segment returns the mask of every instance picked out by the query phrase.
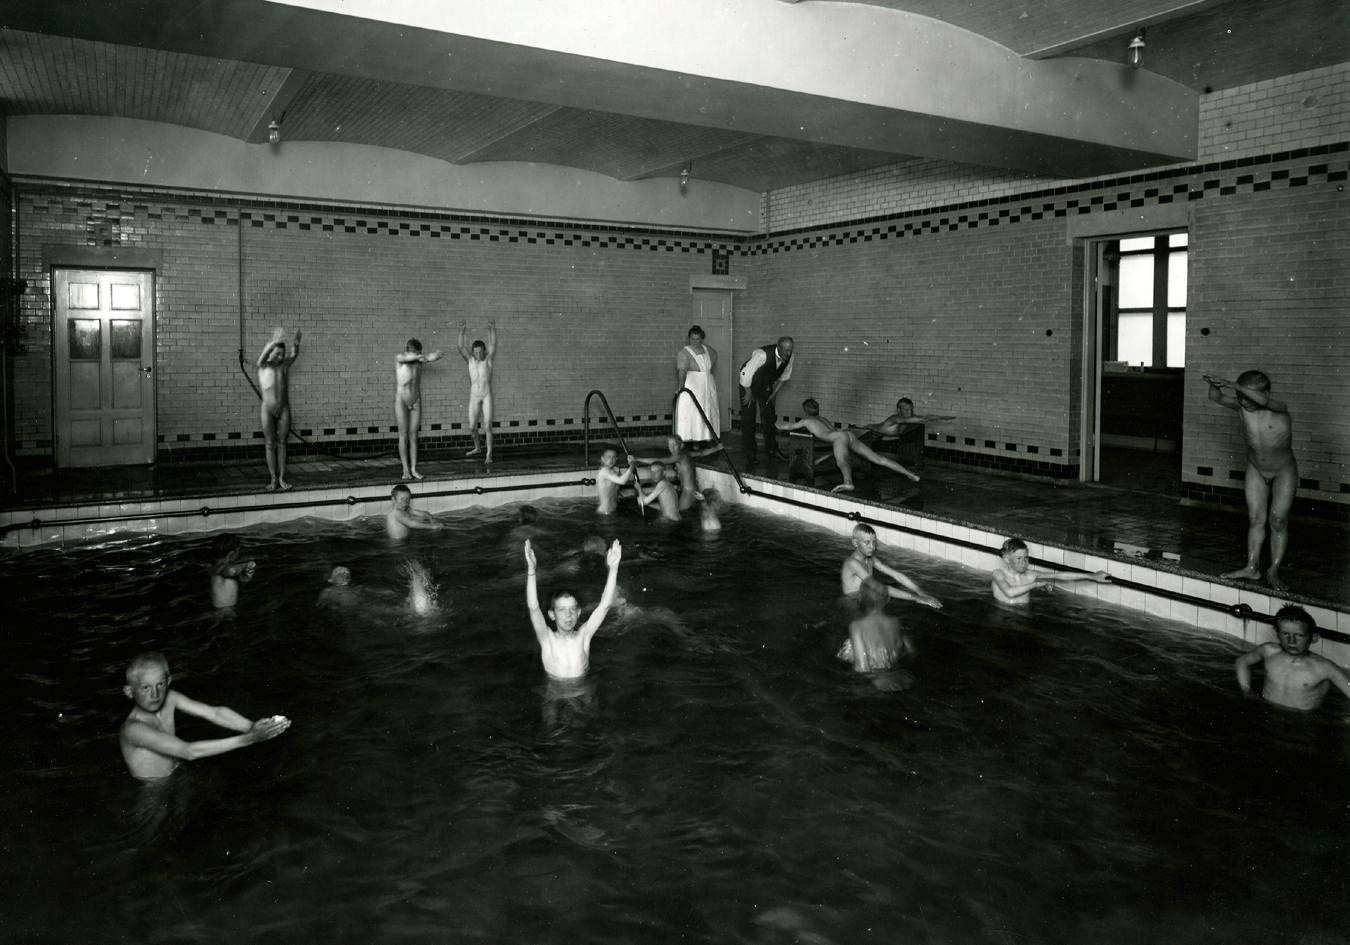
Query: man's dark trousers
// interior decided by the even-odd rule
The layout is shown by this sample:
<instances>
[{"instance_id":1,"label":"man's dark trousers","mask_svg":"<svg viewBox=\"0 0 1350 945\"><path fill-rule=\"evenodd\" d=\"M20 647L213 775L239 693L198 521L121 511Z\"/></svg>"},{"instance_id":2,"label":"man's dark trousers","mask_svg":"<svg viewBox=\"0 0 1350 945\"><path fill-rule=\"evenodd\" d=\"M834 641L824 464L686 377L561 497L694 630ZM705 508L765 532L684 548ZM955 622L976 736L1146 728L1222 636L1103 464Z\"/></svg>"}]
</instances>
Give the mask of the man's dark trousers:
<instances>
[{"instance_id":1,"label":"man's dark trousers","mask_svg":"<svg viewBox=\"0 0 1350 945\"><path fill-rule=\"evenodd\" d=\"M752 463L758 460L758 448L756 440L756 417L764 435L765 452L771 457L777 457L776 428L777 414L774 400L770 397L766 399L753 391L748 403L742 405L741 422L743 442L747 460Z\"/></svg>"}]
</instances>

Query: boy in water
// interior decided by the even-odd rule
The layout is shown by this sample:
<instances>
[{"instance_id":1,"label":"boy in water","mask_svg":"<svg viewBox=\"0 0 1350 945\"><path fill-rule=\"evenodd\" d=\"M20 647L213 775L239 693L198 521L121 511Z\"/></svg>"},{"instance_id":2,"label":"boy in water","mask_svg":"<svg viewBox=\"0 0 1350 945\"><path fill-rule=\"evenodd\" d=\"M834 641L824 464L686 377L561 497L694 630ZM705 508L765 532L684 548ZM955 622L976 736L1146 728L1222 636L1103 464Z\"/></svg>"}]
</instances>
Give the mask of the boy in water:
<instances>
[{"instance_id":1,"label":"boy in water","mask_svg":"<svg viewBox=\"0 0 1350 945\"><path fill-rule=\"evenodd\" d=\"M171 677L167 660L160 652L148 652L136 656L127 666L123 693L135 703L119 732L119 746L130 774L141 779L159 779L171 775L180 760L190 760L217 755L278 736L290 726L289 720L279 715L251 722L231 709L197 702L170 688ZM175 734L175 712L180 710L241 734L224 738L193 742L182 741Z\"/></svg>"},{"instance_id":2,"label":"boy in water","mask_svg":"<svg viewBox=\"0 0 1350 945\"><path fill-rule=\"evenodd\" d=\"M889 598L888 588L873 576L863 580L858 592L859 616L850 623L849 636L837 654L840 659L851 662L857 672L872 672L890 669L901 657L914 653L913 643L901 632L899 620L885 613L884 609Z\"/></svg>"},{"instance_id":3,"label":"boy in water","mask_svg":"<svg viewBox=\"0 0 1350 945\"><path fill-rule=\"evenodd\" d=\"M702 491L701 496L702 500L700 510L702 530L706 533L720 532L722 526L717 513L722 505L722 500L718 490L710 488Z\"/></svg>"},{"instance_id":4,"label":"boy in water","mask_svg":"<svg viewBox=\"0 0 1350 945\"><path fill-rule=\"evenodd\" d=\"M550 599L548 616L555 623L551 629L540 609L536 581L537 561L530 541L524 542L524 554L527 566L527 606L539 646L542 663L547 674L554 679L574 679L584 676L588 670L591 641L614 602L618 570L622 555L621 544L615 539L606 556L608 575L600 601L585 623L578 630L579 606L576 596L567 590L555 591Z\"/></svg>"},{"instance_id":5,"label":"boy in water","mask_svg":"<svg viewBox=\"0 0 1350 945\"><path fill-rule=\"evenodd\" d=\"M829 421L819 415L819 403L813 398L809 398L801 403L806 417L799 421L777 423L777 429L786 432L805 430L818 439L831 445L834 459L845 481L830 490L834 492L854 491L850 454L855 454L873 463L886 467L916 482L920 480L919 476L898 463L877 453L861 441L857 435L850 430L837 430Z\"/></svg>"},{"instance_id":6,"label":"boy in water","mask_svg":"<svg viewBox=\"0 0 1350 945\"><path fill-rule=\"evenodd\" d=\"M662 518L667 521L680 522L680 503L676 496L674 487L665 477L665 466L659 462L653 462L650 466L654 480L654 486L650 492L644 493L640 481L635 481L640 506L645 507L650 504L659 502Z\"/></svg>"},{"instance_id":7,"label":"boy in water","mask_svg":"<svg viewBox=\"0 0 1350 945\"><path fill-rule=\"evenodd\" d=\"M360 602L360 596L356 589L351 586L351 570L344 566L335 566L330 573L327 584L320 593L316 603L320 606L346 608Z\"/></svg>"},{"instance_id":8,"label":"boy in water","mask_svg":"<svg viewBox=\"0 0 1350 945\"><path fill-rule=\"evenodd\" d=\"M497 339L495 322L489 321L488 326L488 341L475 340L469 349L464 346L468 327L467 322L461 322L457 345L459 352L467 364L471 383L467 416L469 428L474 446L465 455L471 457L482 453L477 424L481 415L486 441L485 462L491 462L493 451L493 403L491 382Z\"/></svg>"},{"instance_id":9,"label":"boy in water","mask_svg":"<svg viewBox=\"0 0 1350 945\"><path fill-rule=\"evenodd\" d=\"M631 462L624 474L615 473L618 452L612 448L607 448L601 454L601 465L596 474L598 500L597 513L604 515L612 514L617 508L618 495L620 487L636 480L636 468Z\"/></svg>"},{"instance_id":10,"label":"boy in water","mask_svg":"<svg viewBox=\"0 0 1350 945\"><path fill-rule=\"evenodd\" d=\"M410 530L416 529L427 530L438 530L445 527L442 523L433 518L429 513L411 508L412 492L406 485L400 484L393 487L391 494L391 507L386 516L386 526L389 537L394 540L401 540L407 537Z\"/></svg>"},{"instance_id":11,"label":"boy in water","mask_svg":"<svg viewBox=\"0 0 1350 945\"><path fill-rule=\"evenodd\" d=\"M1239 376L1236 383L1204 374L1210 400L1239 413L1248 450L1244 489L1249 516L1246 563L1243 568L1224 574L1225 578L1260 579L1260 556L1268 520L1270 532L1271 560L1265 577L1274 588L1284 589L1278 573L1287 548L1288 536L1288 516L1300 481L1292 448L1292 421L1286 404L1270 396L1271 384L1265 373L1250 369Z\"/></svg>"},{"instance_id":12,"label":"boy in water","mask_svg":"<svg viewBox=\"0 0 1350 945\"><path fill-rule=\"evenodd\" d=\"M417 439L420 426L420 377L422 365L439 360L443 353L439 350L423 356L421 342L414 338L408 340L405 351L396 356L396 388L395 413L399 436L398 446L403 480L424 479L417 471Z\"/></svg>"},{"instance_id":13,"label":"boy in water","mask_svg":"<svg viewBox=\"0 0 1350 945\"><path fill-rule=\"evenodd\" d=\"M845 600L856 606L859 602L858 594L864 581L872 577L875 571L892 578L904 587L883 584L889 597L904 600L911 600L934 609L942 609L942 603L922 590L916 583L902 573L887 566L875 558L878 543L875 531L869 524L861 523L854 527L851 540L854 550L843 564L841 571L841 587Z\"/></svg>"},{"instance_id":14,"label":"boy in water","mask_svg":"<svg viewBox=\"0 0 1350 945\"><path fill-rule=\"evenodd\" d=\"M1278 641L1260 645L1237 659L1235 666L1239 685L1244 695L1251 695L1251 667L1262 662L1265 676L1262 697L1272 704L1303 711L1318 709L1332 684L1350 698L1350 675L1336 663L1310 651L1310 646L1316 638L1316 626L1312 617L1301 607L1287 604L1276 613L1275 628Z\"/></svg>"},{"instance_id":15,"label":"boy in water","mask_svg":"<svg viewBox=\"0 0 1350 945\"><path fill-rule=\"evenodd\" d=\"M654 467L659 465L675 467L680 485L679 510L682 512L692 508L698 496L697 474L692 460L720 452L721 446L698 450L689 450L680 436L672 434L666 438L669 455L661 458L641 458L629 457L630 465L640 463Z\"/></svg>"},{"instance_id":16,"label":"boy in water","mask_svg":"<svg viewBox=\"0 0 1350 945\"><path fill-rule=\"evenodd\" d=\"M1094 581L1098 583L1110 583L1110 576L1104 571L1089 573L1067 573L1042 571L1030 566L1028 546L1020 538L1010 538L1003 543L1000 552L1003 564L992 572L992 590L996 600L1006 604L1023 605L1028 603L1030 593L1038 587L1051 587L1056 583L1069 583L1081 581Z\"/></svg>"},{"instance_id":17,"label":"boy in water","mask_svg":"<svg viewBox=\"0 0 1350 945\"><path fill-rule=\"evenodd\" d=\"M222 533L214 537L212 544L213 564L210 570L210 585L213 606L218 609L234 607L237 603L240 583L250 581L256 570L256 561L238 561L242 543L236 534Z\"/></svg>"},{"instance_id":18,"label":"boy in water","mask_svg":"<svg viewBox=\"0 0 1350 945\"><path fill-rule=\"evenodd\" d=\"M270 481L265 491L289 491L292 487L285 479L287 455L287 441L290 430L291 412L289 401L288 375L290 367L298 357L302 332L297 331L291 350L287 355L284 328L279 327L274 330L272 338L257 359L258 383L261 397L260 414Z\"/></svg>"}]
</instances>

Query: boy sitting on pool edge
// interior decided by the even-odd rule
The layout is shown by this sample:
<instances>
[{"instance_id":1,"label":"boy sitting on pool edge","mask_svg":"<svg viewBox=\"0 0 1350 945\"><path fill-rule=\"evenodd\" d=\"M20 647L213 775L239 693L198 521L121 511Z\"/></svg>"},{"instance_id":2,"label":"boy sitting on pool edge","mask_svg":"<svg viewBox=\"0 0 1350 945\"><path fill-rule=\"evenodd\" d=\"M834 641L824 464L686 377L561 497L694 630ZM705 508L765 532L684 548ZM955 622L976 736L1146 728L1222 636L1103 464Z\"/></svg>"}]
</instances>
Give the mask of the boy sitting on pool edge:
<instances>
[{"instance_id":1,"label":"boy sitting on pool edge","mask_svg":"<svg viewBox=\"0 0 1350 945\"><path fill-rule=\"evenodd\" d=\"M1286 708L1309 712L1318 708L1332 684L1350 698L1350 675L1336 663L1309 650L1317 635L1315 621L1303 608L1287 604L1275 614L1275 630L1278 640L1260 645L1238 658L1235 665L1238 682L1243 694L1251 697L1251 667L1262 662L1265 676L1261 696L1268 702Z\"/></svg>"},{"instance_id":2,"label":"boy sitting on pool edge","mask_svg":"<svg viewBox=\"0 0 1350 945\"><path fill-rule=\"evenodd\" d=\"M995 599L1001 603L1017 605L1028 604L1030 593L1037 587L1050 587L1055 583L1066 583L1091 580L1100 583L1110 583L1110 576L1104 571L1089 573L1072 573L1041 571L1029 565L1029 551L1025 542L1018 538L1010 538L1004 542L1000 550L1002 564L992 572L992 588Z\"/></svg>"},{"instance_id":3,"label":"boy sitting on pool edge","mask_svg":"<svg viewBox=\"0 0 1350 945\"><path fill-rule=\"evenodd\" d=\"M589 653L592 638L604 620L615 598L618 569L622 554L621 544L617 539L611 545L606 556L608 575L600 601L584 624L577 629L580 610L576 596L569 591L561 589L554 592L550 599L548 615L555 624L551 628L539 606L536 575L537 561L531 542L524 542L524 554L527 566L527 605L540 650L541 661L547 674L555 679L575 679L585 676L589 667Z\"/></svg>"}]
</instances>

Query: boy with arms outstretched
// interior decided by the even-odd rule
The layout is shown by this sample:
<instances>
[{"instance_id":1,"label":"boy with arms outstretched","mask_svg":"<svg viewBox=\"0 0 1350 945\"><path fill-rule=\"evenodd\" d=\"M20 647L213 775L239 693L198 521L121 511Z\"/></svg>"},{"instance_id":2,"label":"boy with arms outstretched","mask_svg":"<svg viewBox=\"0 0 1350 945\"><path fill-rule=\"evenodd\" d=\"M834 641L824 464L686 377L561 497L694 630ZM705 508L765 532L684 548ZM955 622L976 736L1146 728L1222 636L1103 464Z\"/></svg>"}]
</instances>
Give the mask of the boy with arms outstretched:
<instances>
[{"instance_id":1,"label":"boy with arms outstretched","mask_svg":"<svg viewBox=\"0 0 1350 945\"><path fill-rule=\"evenodd\" d=\"M846 601L856 606L859 592L864 581L873 577L874 571L892 578L903 586L884 585L889 597L904 600L911 600L934 609L942 609L942 603L934 597L926 593L909 577L877 560L875 556L878 543L875 530L865 522L854 526L851 539L854 550L845 561L841 569L841 590Z\"/></svg>"},{"instance_id":2,"label":"boy with arms outstretched","mask_svg":"<svg viewBox=\"0 0 1350 945\"><path fill-rule=\"evenodd\" d=\"M1244 490L1249 516L1246 563L1243 568L1224 574L1225 578L1260 579L1260 556L1268 521L1270 532L1270 565L1265 574L1269 582L1276 589L1285 588L1278 574L1287 548L1288 536L1288 517L1299 483L1296 461L1291 447L1292 423L1287 405L1270 395L1271 383L1265 373L1250 369L1239 376L1236 383L1205 374L1210 400L1237 412L1241 420L1248 451Z\"/></svg>"},{"instance_id":3,"label":"boy with arms outstretched","mask_svg":"<svg viewBox=\"0 0 1350 945\"><path fill-rule=\"evenodd\" d=\"M551 629L540 608L536 581L537 561L531 542L524 542L524 554L527 566L526 598L532 625L539 645L542 664L547 674L554 679L577 679L588 672L591 640L605 618L615 597L618 570L622 555L621 543L615 539L606 556L608 575L600 601L582 627L576 628L580 613L579 604L575 595L565 590L556 590L550 598L548 616L555 623Z\"/></svg>"},{"instance_id":4,"label":"boy with arms outstretched","mask_svg":"<svg viewBox=\"0 0 1350 945\"><path fill-rule=\"evenodd\" d=\"M1002 546L1000 552L1003 564L992 572L992 590L996 600L1006 604L1023 605L1028 603L1030 593L1038 587L1050 587L1055 583L1067 583L1089 580L1099 583L1110 583L1109 575L1104 571L1083 574L1075 573L1042 571L1030 566L1028 546L1020 538L1009 538Z\"/></svg>"}]
</instances>

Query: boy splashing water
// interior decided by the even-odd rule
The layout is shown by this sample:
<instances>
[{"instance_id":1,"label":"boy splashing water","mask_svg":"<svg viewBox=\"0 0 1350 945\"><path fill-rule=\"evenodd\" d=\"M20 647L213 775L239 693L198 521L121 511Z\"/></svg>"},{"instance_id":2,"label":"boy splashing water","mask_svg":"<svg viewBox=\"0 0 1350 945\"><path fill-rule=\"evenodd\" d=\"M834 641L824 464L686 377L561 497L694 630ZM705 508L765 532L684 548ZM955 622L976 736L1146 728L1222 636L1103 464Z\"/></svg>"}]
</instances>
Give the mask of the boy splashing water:
<instances>
[{"instance_id":1,"label":"boy splashing water","mask_svg":"<svg viewBox=\"0 0 1350 945\"><path fill-rule=\"evenodd\" d=\"M575 679L585 676L588 670L591 640L605 618L615 598L618 570L623 550L618 540L612 543L606 556L608 575L600 601L585 623L577 627L580 614L579 604L575 595L565 590L556 591L550 598L548 616L553 622L552 629L540 608L536 581L537 559L529 540L524 543L524 554L527 566L527 605L540 650L542 664L547 674L554 679Z\"/></svg>"}]
</instances>

